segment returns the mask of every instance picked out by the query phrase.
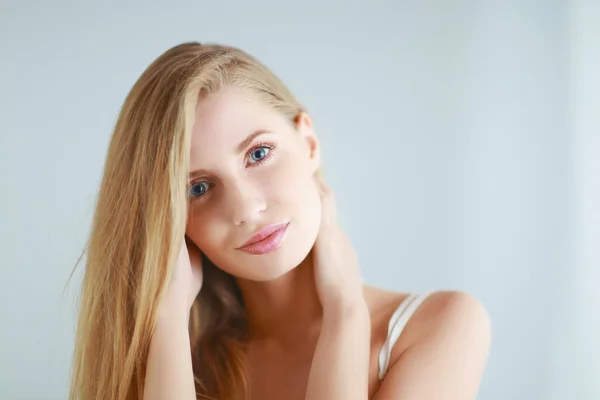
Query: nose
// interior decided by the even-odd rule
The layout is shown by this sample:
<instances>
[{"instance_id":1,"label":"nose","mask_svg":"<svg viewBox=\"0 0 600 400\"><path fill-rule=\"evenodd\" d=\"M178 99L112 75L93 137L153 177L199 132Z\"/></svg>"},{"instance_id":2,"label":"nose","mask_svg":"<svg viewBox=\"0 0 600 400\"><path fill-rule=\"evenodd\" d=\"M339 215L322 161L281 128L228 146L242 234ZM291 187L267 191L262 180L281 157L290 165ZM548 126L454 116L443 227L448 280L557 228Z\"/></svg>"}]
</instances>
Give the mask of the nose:
<instances>
[{"instance_id":1,"label":"nose","mask_svg":"<svg viewBox=\"0 0 600 400\"><path fill-rule=\"evenodd\" d=\"M226 200L228 204L228 211L230 218L234 225L239 226L245 224L253 223L258 221L267 208L266 200L263 192L259 186L251 182L240 182L238 181L230 185L229 192Z\"/></svg>"}]
</instances>

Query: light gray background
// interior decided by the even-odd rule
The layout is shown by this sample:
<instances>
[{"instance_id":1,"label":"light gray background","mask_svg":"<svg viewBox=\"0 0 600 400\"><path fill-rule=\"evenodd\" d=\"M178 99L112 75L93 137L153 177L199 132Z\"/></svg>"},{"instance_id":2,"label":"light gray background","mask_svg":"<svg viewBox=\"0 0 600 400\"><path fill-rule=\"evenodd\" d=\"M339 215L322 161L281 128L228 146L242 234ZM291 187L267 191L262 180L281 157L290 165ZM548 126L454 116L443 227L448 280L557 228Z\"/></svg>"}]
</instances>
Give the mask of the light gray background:
<instances>
[{"instance_id":1,"label":"light gray background","mask_svg":"<svg viewBox=\"0 0 600 400\"><path fill-rule=\"evenodd\" d=\"M489 311L493 325L492 349L479 399L600 399L600 253L600 162L599 1L362 1L242 2L221 1L103 2L102 6L55 0L0 2L0 167L3 175L0 202L0 399L65 399L73 344L73 305L80 273L63 296L62 290L88 234L95 196L112 127L127 92L147 64L166 49L185 40L213 41L242 47L269 65L310 109L323 140L325 163L347 230L358 251L366 280L374 285L404 291L458 288L479 297Z\"/></svg>"}]
</instances>

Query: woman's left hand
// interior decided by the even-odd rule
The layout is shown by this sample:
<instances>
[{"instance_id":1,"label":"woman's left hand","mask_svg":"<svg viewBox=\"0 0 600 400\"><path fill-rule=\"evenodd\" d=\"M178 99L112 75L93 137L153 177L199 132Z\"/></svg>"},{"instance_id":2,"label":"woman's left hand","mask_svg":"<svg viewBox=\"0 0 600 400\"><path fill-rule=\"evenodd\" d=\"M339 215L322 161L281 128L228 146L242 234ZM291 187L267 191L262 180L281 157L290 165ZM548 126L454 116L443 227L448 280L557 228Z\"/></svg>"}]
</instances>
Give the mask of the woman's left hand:
<instances>
[{"instance_id":1,"label":"woman's left hand","mask_svg":"<svg viewBox=\"0 0 600 400\"><path fill-rule=\"evenodd\" d=\"M335 202L331 191L322 178L318 178L317 183L320 189L322 208L322 219L320 228L313 251L313 263L316 287L322 305L325 311L332 309L340 310L364 305L364 300L362 287L363 283L358 264L357 256L348 238L339 225L337 220Z\"/></svg>"}]
</instances>

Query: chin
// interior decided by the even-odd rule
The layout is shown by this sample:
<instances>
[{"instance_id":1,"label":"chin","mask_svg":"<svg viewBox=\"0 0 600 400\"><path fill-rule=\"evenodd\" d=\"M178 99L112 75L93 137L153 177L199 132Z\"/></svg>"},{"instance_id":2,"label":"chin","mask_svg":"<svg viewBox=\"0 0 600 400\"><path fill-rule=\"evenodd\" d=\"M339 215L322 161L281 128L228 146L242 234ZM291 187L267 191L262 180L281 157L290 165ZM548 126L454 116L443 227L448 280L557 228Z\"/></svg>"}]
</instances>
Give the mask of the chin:
<instances>
[{"instance_id":1,"label":"chin","mask_svg":"<svg viewBox=\"0 0 600 400\"><path fill-rule=\"evenodd\" d=\"M229 269L228 273L238 278L260 282L264 282L274 280L286 274L294 269L303 262L310 253L314 244L314 240L307 240L307 237L298 244L299 240L292 240L292 237L288 237L280 247L266 254L256 255L241 252L231 264L237 267Z\"/></svg>"},{"instance_id":2,"label":"chin","mask_svg":"<svg viewBox=\"0 0 600 400\"><path fill-rule=\"evenodd\" d=\"M277 279L293 270L303 262L312 251L318 232L319 226L316 222L312 224L291 224L286 236L278 248L263 254L251 254L240 250L226 251L217 255L213 261L220 269L237 278L258 282L265 282Z\"/></svg>"},{"instance_id":3,"label":"chin","mask_svg":"<svg viewBox=\"0 0 600 400\"><path fill-rule=\"evenodd\" d=\"M283 246L269 253L261 255L244 255L245 262L243 262L244 270L233 274L237 277L260 282L264 282L274 280L286 274L294 269L301 264L311 251L312 246L306 249L288 249Z\"/></svg>"}]
</instances>

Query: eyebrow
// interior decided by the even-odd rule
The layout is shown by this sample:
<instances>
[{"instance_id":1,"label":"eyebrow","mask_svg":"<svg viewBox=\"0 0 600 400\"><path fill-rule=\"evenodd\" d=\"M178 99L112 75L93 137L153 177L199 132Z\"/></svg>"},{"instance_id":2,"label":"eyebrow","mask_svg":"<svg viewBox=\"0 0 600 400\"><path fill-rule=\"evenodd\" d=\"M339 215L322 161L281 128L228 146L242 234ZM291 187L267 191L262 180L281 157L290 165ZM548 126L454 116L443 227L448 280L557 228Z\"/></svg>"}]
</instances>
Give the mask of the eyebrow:
<instances>
[{"instance_id":1,"label":"eyebrow","mask_svg":"<svg viewBox=\"0 0 600 400\"><path fill-rule=\"evenodd\" d=\"M260 129L255 131L249 135L241 142L240 142L236 148L236 153L240 153L244 151L252 142L255 138L263 134L271 132L264 129ZM201 169L190 172L189 178L191 179L197 176L208 174L208 171Z\"/></svg>"},{"instance_id":2,"label":"eyebrow","mask_svg":"<svg viewBox=\"0 0 600 400\"><path fill-rule=\"evenodd\" d=\"M268 132L268 131L263 129L259 129L248 136L237 146L236 151L238 153L240 153L246 149L252 142L256 137Z\"/></svg>"}]
</instances>

